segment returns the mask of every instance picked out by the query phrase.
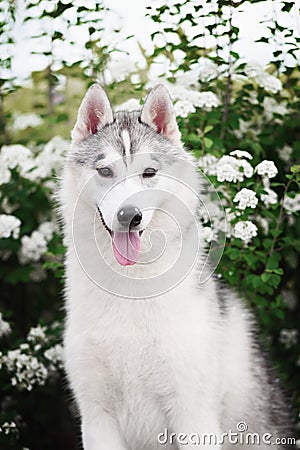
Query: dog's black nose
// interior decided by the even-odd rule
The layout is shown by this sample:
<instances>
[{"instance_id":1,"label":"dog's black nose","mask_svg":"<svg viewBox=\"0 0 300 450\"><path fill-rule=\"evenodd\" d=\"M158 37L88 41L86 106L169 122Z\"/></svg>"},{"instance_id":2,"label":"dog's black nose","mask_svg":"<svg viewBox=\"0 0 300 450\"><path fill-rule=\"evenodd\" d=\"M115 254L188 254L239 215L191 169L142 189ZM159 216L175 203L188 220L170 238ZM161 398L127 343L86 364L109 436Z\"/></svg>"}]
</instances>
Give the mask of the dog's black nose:
<instances>
[{"instance_id":1,"label":"dog's black nose","mask_svg":"<svg viewBox=\"0 0 300 450\"><path fill-rule=\"evenodd\" d=\"M136 227L137 226L141 223L142 219L142 213L139 208L136 207L131 205L125 205L127 206L122 207L117 214L117 216L119 223L123 226L130 228Z\"/></svg>"}]
</instances>

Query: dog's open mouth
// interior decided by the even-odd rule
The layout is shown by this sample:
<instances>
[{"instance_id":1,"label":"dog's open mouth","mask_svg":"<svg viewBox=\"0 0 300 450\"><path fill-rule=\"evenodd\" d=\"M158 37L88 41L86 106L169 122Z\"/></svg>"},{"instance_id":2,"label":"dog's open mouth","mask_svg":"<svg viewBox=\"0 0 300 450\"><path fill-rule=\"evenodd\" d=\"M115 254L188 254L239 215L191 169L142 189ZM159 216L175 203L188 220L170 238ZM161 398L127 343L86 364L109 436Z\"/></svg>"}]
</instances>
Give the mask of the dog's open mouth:
<instances>
[{"instance_id":1,"label":"dog's open mouth","mask_svg":"<svg viewBox=\"0 0 300 450\"><path fill-rule=\"evenodd\" d=\"M129 230L120 232L116 232L111 230L106 224L101 211L99 207L97 206L101 222L110 235L112 239L112 243L114 255L118 263L123 266L132 265L136 264L139 259L141 250L141 237L144 230L136 231Z\"/></svg>"}]
</instances>

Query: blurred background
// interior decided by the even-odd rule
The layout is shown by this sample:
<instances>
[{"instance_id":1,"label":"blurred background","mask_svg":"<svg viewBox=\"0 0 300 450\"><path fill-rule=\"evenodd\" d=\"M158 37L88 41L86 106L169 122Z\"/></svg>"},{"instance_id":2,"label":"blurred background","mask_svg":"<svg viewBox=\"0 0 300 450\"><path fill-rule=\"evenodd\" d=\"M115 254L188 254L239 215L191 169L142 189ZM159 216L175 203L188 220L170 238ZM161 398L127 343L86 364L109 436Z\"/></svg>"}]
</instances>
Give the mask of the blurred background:
<instances>
[{"instance_id":1,"label":"blurred background","mask_svg":"<svg viewBox=\"0 0 300 450\"><path fill-rule=\"evenodd\" d=\"M219 277L241 293L258 318L262 344L268 349L287 395L293 428L299 434L300 378L299 328L300 174L300 16L298 0L205 0L130 0L126 2L91 0L1 0L0 7L0 282L0 449L81 449L79 423L76 409L63 374L62 353L64 268L63 263L65 251L55 197L65 154L68 150L70 131L74 125L78 108L86 90L94 81L103 85L115 109L138 109L150 87L164 81L171 94L185 146L197 159L199 168L215 186L221 198L228 224L225 230L217 209L212 217L201 216L207 248L218 241L218 232L226 233L227 243L217 271Z\"/></svg>"}]
</instances>

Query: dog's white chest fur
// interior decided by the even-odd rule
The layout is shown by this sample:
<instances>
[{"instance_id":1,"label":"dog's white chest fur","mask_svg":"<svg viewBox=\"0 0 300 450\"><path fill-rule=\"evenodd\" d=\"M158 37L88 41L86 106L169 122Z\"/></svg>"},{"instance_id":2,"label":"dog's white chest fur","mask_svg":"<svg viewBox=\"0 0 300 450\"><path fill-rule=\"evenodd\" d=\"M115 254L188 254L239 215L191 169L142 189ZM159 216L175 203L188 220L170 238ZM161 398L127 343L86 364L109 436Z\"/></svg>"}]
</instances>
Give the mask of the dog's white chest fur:
<instances>
[{"instance_id":1,"label":"dog's white chest fur","mask_svg":"<svg viewBox=\"0 0 300 450\"><path fill-rule=\"evenodd\" d=\"M218 348L208 337L212 324L210 320L209 302L199 293L192 294L191 278L179 287L161 298L144 300L116 299L102 292L87 279L85 279L85 291L89 285L89 297L83 296L79 284L84 278L78 273L76 288L71 292L72 302L77 305L76 311L70 303L69 320L65 341L67 368L73 387L81 401L82 409L94 409L97 415L97 406L92 406L93 402L117 421L121 433L125 438L130 449L155 448L157 435L166 428L171 427L177 410L184 407L183 401L195 401L194 399L188 400L191 382L194 386L192 397L201 398L209 403L215 401L214 389L219 381L217 352ZM215 342L219 341L216 329ZM209 296L209 291L205 290L205 296ZM182 301L188 295L189 301Z\"/></svg>"}]
</instances>

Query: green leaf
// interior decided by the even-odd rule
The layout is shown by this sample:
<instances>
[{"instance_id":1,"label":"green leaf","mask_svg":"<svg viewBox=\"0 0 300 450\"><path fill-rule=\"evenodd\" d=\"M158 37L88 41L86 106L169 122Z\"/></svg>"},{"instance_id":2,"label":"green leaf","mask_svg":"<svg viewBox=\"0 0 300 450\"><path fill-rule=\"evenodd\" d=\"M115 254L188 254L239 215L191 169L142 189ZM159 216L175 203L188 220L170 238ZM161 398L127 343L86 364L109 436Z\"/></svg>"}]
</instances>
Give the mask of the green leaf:
<instances>
[{"instance_id":1,"label":"green leaf","mask_svg":"<svg viewBox=\"0 0 300 450\"><path fill-rule=\"evenodd\" d=\"M210 132L212 130L213 130L214 127L211 125L207 125L204 129L204 134L206 134Z\"/></svg>"},{"instance_id":2,"label":"green leaf","mask_svg":"<svg viewBox=\"0 0 300 450\"><path fill-rule=\"evenodd\" d=\"M213 141L211 139L204 137L204 143L206 148L210 149L213 145Z\"/></svg>"},{"instance_id":3,"label":"green leaf","mask_svg":"<svg viewBox=\"0 0 300 450\"><path fill-rule=\"evenodd\" d=\"M270 270L274 271L273 270L278 268L279 262L281 258L281 255L278 253L274 252L270 257L267 263L266 268L266 269Z\"/></svg>"},{"instance_id":4,"label":"green leaf","mask_svg":"<svg viewBox=\"0 0 300 450\"><path fill-rule=\"evenodd\" d=\"M280 276L275 274L271 274L269 280L269 284L274 287L277 288L281 280L281 277Z\"/></svg>"},{"instance_id":5,"label":"green leaf","mask_svg":"<svg viewBox=\"0 0 300 450\"><path fill-rule=\"evenodd\" d=\"M270 273L264 272L261 276L262 281L265 282L266 282L270 279L271 275Z\"/></svg>"},{"instance_id":6,"label":"green leaf","mask_svg":"<svg viewBox=\"0 0 300 450\"><path fill-rule=\"evenodd\" d=\"M228 251L228 255L231 260L235 260L240 257L241 253L239 249L236 249L234 248Z\"/></svg>"},{"instance_id":7,"label":"green leaf","mask_svg":"<svg viewBox=\"0 0 300 450\"><path fill-rule=\"evenodd\" d=\"M293 165L290 170L291 170L291 172L295 174L296 173L300 173L300 165Z\"/></svg>"}]
</instances>

